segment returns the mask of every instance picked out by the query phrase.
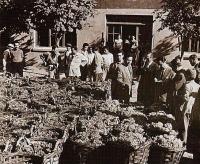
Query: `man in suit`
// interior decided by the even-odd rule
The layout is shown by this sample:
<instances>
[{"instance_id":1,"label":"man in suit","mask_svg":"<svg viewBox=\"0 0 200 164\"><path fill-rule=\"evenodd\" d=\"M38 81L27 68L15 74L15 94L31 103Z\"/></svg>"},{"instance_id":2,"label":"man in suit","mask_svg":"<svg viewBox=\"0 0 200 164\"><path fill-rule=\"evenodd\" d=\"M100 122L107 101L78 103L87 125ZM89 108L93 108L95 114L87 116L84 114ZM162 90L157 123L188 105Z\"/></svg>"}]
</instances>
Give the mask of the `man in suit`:
<instances>
[{"instance_id":1,"label":"man in suit","mask_svg":"<svg viewBox=\"0 0 200 164\"><path fill-rule=\"evenodd\" d=\"M110 65L110 68L108 74L108 79L111 79L111 91L112 99L116 99L122 102L128 103L130 98L131 83L129 70L123 65L123 57L124 57L123 53L119 51L116 55L116 61Z\"/></svg>"},{"instance_id":2,"label":"man in suit","mask_svg":"<svg viewBox=\"0 0 200 164\"><path fill-rule=\"evenodd\" d=\"M129 56L125 58L124 66L126 67L128 75L129 82L131 85L130 86L130 90L129 97L133 96L132 95L132 91L133 77L133 69L132 65L133 61L133 57L131 56Z\"/></svg>"},{"instance_id":3,"label":"man in suit","mask_svg":"<svg viewBox=\"0 0 200 164\"><path fill-rule=\"evenodd\" d=\"M157 101L161 102L166 103L167 95L168 86L169 82L170 81L174 78L175 74L175 73L172 69L166 62L166 61L165 57L158 57L156 60L156 61L159 66L159 70L158 70L155 80L156 84L155 88L156 86L155 97L155 101Z\"/></svg>"},{"instance_id":4,"label":"man in suit","mask_svg":"<svg viewBox=\"0 0 200 164\"><path fill-rule=\"evenodd\" d=\"M157 74L156 74L159 69L158 63L157 65L153 60L153 54L151 53L149 53L144 56L144 63L138 71L140 77L139 78L138 95L138 101L142 102L145 106L149 106L153 104L154 103L155 87L155 82L154 78L155 78Z\"/></svg>"}]
</instances>

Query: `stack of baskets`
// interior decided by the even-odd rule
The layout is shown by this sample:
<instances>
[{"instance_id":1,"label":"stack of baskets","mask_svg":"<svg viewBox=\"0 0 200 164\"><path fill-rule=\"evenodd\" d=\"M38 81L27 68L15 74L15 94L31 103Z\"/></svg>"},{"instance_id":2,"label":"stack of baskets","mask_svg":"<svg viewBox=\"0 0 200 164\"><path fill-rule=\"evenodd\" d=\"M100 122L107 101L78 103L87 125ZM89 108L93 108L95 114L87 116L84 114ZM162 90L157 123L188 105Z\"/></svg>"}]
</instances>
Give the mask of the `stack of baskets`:
<instances>
[{"instance_id":1,"label":"stack of baskets","mask_svg":"<svg viewBox=\"0 0 200 164\"><path fill-rule=\"evenodd\" d=\"M154 145L154 146L151 147L150 151L151 151L148 162L150 164L179 164L185 149L184 148L177 150L170 149L163 147Z\"/></svg>"},{"instance_id":2,"label":"stack of baskets","mask_svg":"<svg viewBox=\"0 0 200 164\"><path fill-rule=\"evenodd\" d=\"M137 149L131 152L130 155L129 160L129 164L143 164L147 163L149 155L150 147L152 145L152 141L150 140L149 139L146 143Z\"/></svg>"}]
</instances>

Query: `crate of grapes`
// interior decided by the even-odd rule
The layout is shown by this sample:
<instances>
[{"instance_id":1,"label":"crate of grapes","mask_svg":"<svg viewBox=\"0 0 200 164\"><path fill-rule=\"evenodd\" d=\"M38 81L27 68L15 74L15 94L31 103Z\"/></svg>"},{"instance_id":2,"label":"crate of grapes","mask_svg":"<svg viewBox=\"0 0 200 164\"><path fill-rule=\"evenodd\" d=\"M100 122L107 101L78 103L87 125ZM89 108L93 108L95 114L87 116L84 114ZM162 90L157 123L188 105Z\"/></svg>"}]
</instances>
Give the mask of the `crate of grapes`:
<instances>
[{"instance_id":1,"label":"crate of grapes","mask_svg":"<svg viewBox=\"0 0 200 164\"><path fill-rule=\"evenodd\" d=\"M148 164L179 164L183 154L185 150L185 147L183 146L183 142L175 136L174 135L169 135L165 134L155 137L154 142L154 143L150 149L150 153L149 157Z\"/></svg>"},{"instance_id":2,"label":"crate of grapes","mask_svg":"<svg viewBox=\"0 0 200 164\"><path fill-rule=\"evenodd\" d=\"M153 141L149 140L147 142L142 145L137 149L131 152L129 158L129 164L143 164L147 163L149 155L150 147L152 142Z\"/></svg>"},{"instance_id":3,"label":"crate of grapes","mask_svg":"<svg viewBox=\"0 0 200 164\"><path fill-rule=\"evenodd\" d=\"M33 156L29 154L19 153L2 153L0 156L0 163L3 164L18 164L31 163L29 162L33 161L34 156L33 158Z\"/></svg>"},{"instance_id":4,"label":"crate of grapes","mask_svg":"<svg viewBox=\"0 0 200 164\"><path fill-rule=\"evenodd\" d=\"M153 146L150 151L151 152L149 158L149 162L147 163L152 164L179 164L185 149L183 148L178 150L165 148L166 147L157 146Z\"/></svg>"}]
</instances>

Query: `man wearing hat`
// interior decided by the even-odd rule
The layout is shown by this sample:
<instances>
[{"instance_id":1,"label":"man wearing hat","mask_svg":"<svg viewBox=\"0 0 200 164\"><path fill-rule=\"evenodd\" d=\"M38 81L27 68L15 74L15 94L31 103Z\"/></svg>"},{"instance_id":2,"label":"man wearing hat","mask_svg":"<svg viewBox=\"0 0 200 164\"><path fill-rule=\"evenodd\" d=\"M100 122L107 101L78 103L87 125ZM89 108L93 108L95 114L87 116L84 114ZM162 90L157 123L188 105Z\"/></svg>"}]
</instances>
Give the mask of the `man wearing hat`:
<instances>
[{"instance_id":1,"label":"man wearing hat","mask_svg":"<svg viewBox=\"0 0 200 164\"><path fill-rule=\"evenodd\" d=\"M12 63L11 54L12 49L13 51L14 45L12 44L8 44L7 48L3 53L3 70L4 72L8 72L11 73L12 72L11 67L11 61Z\"/></svg>"}]
</instances>

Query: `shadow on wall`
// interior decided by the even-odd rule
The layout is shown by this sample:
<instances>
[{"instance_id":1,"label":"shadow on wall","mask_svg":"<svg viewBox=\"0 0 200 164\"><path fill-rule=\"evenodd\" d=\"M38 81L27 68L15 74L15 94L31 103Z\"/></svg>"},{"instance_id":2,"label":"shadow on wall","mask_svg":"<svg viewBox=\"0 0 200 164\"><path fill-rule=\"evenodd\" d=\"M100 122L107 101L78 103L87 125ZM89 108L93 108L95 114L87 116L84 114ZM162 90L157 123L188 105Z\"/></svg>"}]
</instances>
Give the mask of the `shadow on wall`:
<instances>
[{"instance_id":1,"label":"shadow on wall","mask_svg":"<svg viewBox=\"0 0 200 164\"><path fill-rule=\"evenodd\" d=\"M166 37L162 40L159 41L157 46L152 50L153 53L155 58L162 56L167 56L169 55L176 50L179 46L179 44L178 43L174 43L174 41L173 41L175 37L173 35L169 35L171 36Z\"/></svg>"},{"instance_id":2,"label":"shadow on wall","mask_svg":"<svg viewBox=\"0 0 200 164\"><path fill-rule=\"evenodd\" d=\"M91 41L90 44L93 48L94 47L98 47L100 50L101 52L101 49L104 45L104 38L103 40L102 36L97 37L94 41L93 39L92 43Z\"/></svg>"},{"instance_id":3,"label":"shadow on wall","mask_svg":"<svg viewBox=\"0 0 200 164\"><path fill-rule=\"evenodd\" d=\"M25 54L31 51L32 50L33 40L33 39L30 34L24 33L20 34L18 34L13 36L13 42L19 42L21 46L22 51L23 49L24 54Z\"/></svg>"},{"instance_id":4,"label":"shadow on wall","mask_svg":"<svg viewBox=\"0 0 200 164\"><path fill-rule=\"evenodd\" d=\"M98 37L90 43L91 46L96 47L100 47L102 44L102 37L100 36Z\"/></svg>"}]
</instances>

